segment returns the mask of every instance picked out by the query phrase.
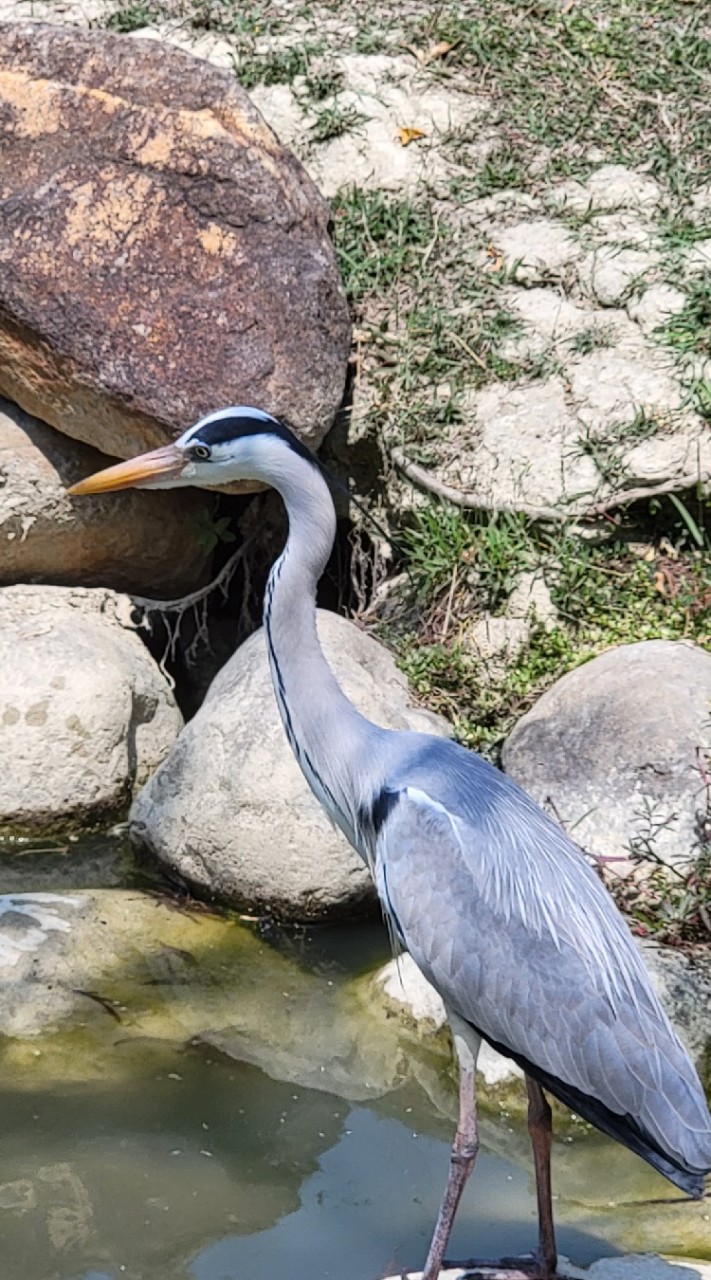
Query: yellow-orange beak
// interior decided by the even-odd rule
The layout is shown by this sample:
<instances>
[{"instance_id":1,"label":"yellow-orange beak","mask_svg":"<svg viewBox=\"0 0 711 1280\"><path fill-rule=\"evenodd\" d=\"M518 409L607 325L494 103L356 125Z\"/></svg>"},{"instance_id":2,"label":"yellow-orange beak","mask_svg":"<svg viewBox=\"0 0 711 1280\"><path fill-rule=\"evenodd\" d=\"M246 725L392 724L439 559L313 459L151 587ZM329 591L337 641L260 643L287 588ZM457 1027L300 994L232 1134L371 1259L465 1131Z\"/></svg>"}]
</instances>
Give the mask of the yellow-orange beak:
<instances>
[{"instance_id":1,"label":"yellow-orange beak","mask_svg":"<svg viewBox=\"0 0 711 1280\"><path fill-rule=\"evenodd\" d=\"M67 491L72 496L94 494L135 487L150 486L162 480L179 477L186 462L184 453L171 444L143 454L100 471L71 486Z\"/></svg>"}]
</instances>

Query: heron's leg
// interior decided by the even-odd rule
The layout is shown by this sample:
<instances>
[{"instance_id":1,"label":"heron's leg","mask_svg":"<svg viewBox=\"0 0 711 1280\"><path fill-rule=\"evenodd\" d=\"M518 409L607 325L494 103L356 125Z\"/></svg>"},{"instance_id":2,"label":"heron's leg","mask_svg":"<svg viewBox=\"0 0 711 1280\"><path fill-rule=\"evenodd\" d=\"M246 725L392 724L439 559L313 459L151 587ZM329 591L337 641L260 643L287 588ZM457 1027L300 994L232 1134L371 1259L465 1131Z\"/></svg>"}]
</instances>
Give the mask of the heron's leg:
<instances>
[{"instance_id":1,"label":"heron's leg","mask_svg":"<svg viewBox=\"0 0 711 1280\"><path fill-rule=\"evenodd\" d=\"M542 1277L546 1280L556 1275L557 1257L551 1193L551 1156L552 1134L551 1109L539 1084L526 1074L526 1083L528 1095L528 1126L533 1148L539 1223L539 1243L537 1259Z\"/></svg>"},{"instance_id":2,"label":"heron's leg","mask_svg":"<svg viewBox=\"0 0 711 1280\"><path fill-rule=\"evenodd\" d=\"M466 1023L448 1011L459 1068L459 1119L451 1151L449 1175L421 1280L437 1280L455 1216L465 1184L472 1170L479 1147L476 1101L475 1074L480 1039Z\"/></svg>"}]
</instances>

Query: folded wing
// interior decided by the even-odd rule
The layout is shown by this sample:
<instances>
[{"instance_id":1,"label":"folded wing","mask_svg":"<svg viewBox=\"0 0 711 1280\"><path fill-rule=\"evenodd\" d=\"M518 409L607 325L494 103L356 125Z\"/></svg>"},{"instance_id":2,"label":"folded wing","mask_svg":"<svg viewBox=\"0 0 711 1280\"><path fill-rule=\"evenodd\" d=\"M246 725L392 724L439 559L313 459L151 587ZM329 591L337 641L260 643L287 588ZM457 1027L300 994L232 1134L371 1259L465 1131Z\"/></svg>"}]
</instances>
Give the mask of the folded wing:
<instances>
[{"instance_id":1,"label":"folded wing","mask_svg":"<svg viewBox=\"0 0 711 1280\"><path fill-rule=\"evenodd\" d=\"M711 1122L697 1073L662 1009L624 919L576 846L513 782L480 759L452 744L431 741L377 800L376 863L381 894L408 951L450 1007L577 1112L639 1153L691 1194L701 1194L703 1175L711 1169Z\"/></svg>"}]
</instances>

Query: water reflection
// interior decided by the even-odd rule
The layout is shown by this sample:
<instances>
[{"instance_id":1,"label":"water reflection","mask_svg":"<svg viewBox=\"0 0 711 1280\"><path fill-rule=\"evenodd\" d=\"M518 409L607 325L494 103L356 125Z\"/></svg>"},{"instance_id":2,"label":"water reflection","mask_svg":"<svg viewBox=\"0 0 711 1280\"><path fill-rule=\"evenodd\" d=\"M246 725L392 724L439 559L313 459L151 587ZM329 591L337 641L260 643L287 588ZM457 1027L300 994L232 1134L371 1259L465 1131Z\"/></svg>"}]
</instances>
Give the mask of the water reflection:
<instances>
[{"instance_id":1,"label":"water reflection","mask_svg":"<svg viewBox=\"0 0 711 1280\"><path fill-rule=\"evenodd\" d=\"M20 1003L38 985L81 999L75 1021L35 1039L0 1037L0 1228L3 1244L0 1280L278 1280L367 1280L421 1263L445 1178L457 1093L439 1050L418 1040L369 999L370 984L352 979L365 963L382 958L385 937L378 928L258 937L227 920L179 912L142 896L110 893L88 903L69 951L11 988ZM711 1255L707 1206L684 1202L653 1172L616 1144L584 1135L570 1119L558 1122L554 1172L561 1249L582 1263L617 1247ZM483 1150L457 1221L452 1253L508 1253L530 1247L535 1237L535 1200L526 1127L485 1111L481 1118ZM638 1204L662 1195L665 1204Z\"/></svg>"},{"instance_id":2,"label":"water reflection","mask_svg":"<svg viewBox=\"0 0 711 1280\"><path fill-rule=\"evenodd\" d=\"M447 1141L419 1130L430 1104L414 1087L390 1099L391 1114L271 1080L258 1069L213 1056L204 1048L181 1053L155 1052L132 1082L18 1093L5 1081L0 1093L4 1121L0 1157L0 1218L3 1242L3 1280L271 1280L278 1276L288 1280L364 1280L422 1259L447 1163ZM452 1246L462 1252L525 1248L531 1243L534 1221L528 1174L503 1158L483 1154L473 1196L464 1207ZM561 1233L564 1247L582 1260L605 1252L595 1234L569 1228Z\"/></svg>"}]
</instances>

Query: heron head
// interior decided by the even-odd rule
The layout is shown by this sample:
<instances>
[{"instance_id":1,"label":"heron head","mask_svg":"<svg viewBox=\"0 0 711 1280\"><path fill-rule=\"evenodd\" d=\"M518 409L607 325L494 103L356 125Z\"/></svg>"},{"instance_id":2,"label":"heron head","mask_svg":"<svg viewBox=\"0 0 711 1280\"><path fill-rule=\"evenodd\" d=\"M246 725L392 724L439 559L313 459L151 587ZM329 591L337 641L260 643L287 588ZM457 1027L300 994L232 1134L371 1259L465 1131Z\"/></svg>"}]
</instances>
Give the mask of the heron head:
<instances>
[{"instance_id":1,"label":"heron head","mask_svg":"<svg viewBox=\"0 0 711 1280\"><path fill-rule=\"evenodd\" d=\"M313 460L311 454L290 429L270 414L254 407L236 406L210 414L188 429L173 443L143 454L100 471L70 487L69 493L76 496L130 488L162 489L190 485L218 486L242 479L270 480L283 464L284 455L295 454Z\"/></svg>"}]
</instances>

